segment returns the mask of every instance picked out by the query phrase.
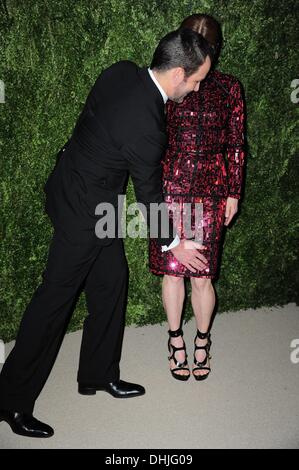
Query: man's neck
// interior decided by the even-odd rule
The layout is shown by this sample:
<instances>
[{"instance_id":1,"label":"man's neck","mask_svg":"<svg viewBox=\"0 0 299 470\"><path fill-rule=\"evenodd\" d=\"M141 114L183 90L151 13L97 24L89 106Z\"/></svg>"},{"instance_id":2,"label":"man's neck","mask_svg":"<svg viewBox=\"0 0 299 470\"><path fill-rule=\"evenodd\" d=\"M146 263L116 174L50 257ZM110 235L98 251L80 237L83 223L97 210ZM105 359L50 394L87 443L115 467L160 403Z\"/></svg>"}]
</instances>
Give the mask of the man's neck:
<instances>
[{"instance_id":1,"label":"man's neck","mask_svg":"<svg viewBox=\"0 0 299 470\"><path fill-rule=\"evenodd\" d=\"M165 86L158 73L155 71L149 68L148 69L149 73L154 82L158 88L163 98L164 104L168 100L168 96L166 90L165 91Z\"/></svg>"}]
</instances>

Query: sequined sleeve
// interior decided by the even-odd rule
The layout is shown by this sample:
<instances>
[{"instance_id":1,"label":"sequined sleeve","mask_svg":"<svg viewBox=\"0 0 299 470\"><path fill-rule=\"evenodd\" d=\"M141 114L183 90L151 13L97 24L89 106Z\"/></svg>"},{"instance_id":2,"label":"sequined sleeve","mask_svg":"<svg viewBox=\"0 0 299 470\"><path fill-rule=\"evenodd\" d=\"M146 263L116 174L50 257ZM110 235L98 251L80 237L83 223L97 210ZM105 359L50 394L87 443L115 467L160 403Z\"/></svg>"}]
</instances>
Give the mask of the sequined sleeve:
<instances>
[{"instance_id":1,"label":"sequined sleeve","mask_svg":"<svg viewBox=\"0 0 299 470\"><path fill-rule=\"evenodd\" d=\"M229 191L228 196L238 199L240 199L244 172L245 152L245 148L244 127L245 123L244 102L239 82L235 82L230 91L230 96L229 100L230 108L230 113L227 130L227 147L228 169L228 189Z\"/></svg>"}]
</instances>

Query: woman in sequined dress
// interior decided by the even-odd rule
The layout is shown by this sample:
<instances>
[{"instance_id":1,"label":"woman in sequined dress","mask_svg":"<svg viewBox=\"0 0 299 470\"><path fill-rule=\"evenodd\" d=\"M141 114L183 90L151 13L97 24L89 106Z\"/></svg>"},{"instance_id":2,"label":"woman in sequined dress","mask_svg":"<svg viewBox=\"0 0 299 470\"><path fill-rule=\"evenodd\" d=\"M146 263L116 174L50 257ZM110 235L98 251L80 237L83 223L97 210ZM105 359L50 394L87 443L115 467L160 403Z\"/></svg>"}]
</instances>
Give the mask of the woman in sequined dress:
<instances>
[{"instance_id":1,"label":"woman in sequined dress","mask_svg":"<svg viewBox=\"0 0 299 470\"><path fill-rule=\"evenodd\" d=\"M167 116L168 146L163 162L163 188L164 196L178 232L181 238L190 238L190 232L185 229L183 214L187 213L187 207L191 208L191 234L207 247L203 253L208 262L204 269L192 272L177 261L171 251L161 252L154 238L150 240L149 251L150 272L159 275L163 274L162 297L169 324L169 339L168 343L170 367L173 377L179 380L188 380L190 373L183 333L180 326L185 292L184 278L190 278L192 290L191 301L197 324L197 332L194 341L194 350L192 372L196 380L206 379L210 371L210 337L211 319L215 304L215 294L212 280L216 277L221 239L224 225L228 225L237 212L242 186L245 155L244 146L244 106L240 83L232 76L212 69L207 77L200 85L199 91L190 93L181 104L167 101ZM221 37L221 28L216 20L208 15L195 14L185 19L181 25L201 33L216 50L216 58L220 51Z\"/></svg>"}]
</instances>

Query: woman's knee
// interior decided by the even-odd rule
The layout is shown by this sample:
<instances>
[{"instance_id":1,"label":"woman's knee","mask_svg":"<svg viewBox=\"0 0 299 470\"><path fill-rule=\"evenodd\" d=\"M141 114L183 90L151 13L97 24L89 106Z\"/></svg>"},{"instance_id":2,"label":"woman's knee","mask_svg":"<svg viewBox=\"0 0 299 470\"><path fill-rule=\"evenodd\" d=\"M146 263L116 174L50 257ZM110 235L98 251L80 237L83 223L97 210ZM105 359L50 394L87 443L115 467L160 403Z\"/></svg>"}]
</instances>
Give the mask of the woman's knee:
<instances>
[{"instance_id":1,"label":"woman's knee","mask_svg":"<svg viewBox=\"0 0 299 470\"><path fill-rule=\"evenodd\" d=\"M208 278L193 278L195 277L191 278L191 282L192 288L194 288L198 290L202 290L208 288L212 285L212 280Z\"/></svg>"}]
</instances>

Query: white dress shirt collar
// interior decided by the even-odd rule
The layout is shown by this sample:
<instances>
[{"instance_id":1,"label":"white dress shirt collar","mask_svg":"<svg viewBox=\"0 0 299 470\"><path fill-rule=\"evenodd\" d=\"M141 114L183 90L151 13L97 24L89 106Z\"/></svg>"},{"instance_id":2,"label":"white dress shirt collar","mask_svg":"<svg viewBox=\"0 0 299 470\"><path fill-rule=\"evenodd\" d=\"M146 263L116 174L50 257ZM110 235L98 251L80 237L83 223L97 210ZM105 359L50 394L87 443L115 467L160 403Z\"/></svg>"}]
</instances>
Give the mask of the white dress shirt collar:
<instances>
[{"instance_id":1,"label":"white dress shirt collar","mask_svg":"<svg viewBox=\"0 0 299 470\"><path fill-rule=\"evenodd\" d=\"M162 96L165 105L166 101L167 103L168 97L163 89L159 83L154 75L152 70L149 67L148 70L149 74L154 82L158 88Z\"/></svg>"}]
</instances>

